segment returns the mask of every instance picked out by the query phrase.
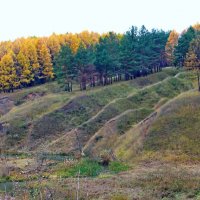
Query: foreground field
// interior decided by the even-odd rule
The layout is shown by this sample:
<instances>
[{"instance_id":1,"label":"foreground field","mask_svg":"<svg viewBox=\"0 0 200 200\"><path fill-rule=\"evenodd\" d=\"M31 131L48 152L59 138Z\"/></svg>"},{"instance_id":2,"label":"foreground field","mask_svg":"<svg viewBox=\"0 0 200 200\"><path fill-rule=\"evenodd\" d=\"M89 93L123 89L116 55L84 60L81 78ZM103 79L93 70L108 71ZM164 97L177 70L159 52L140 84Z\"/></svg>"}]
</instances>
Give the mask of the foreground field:
<instances>
[{"instance_id":1,"label":"foreground field","mask_svg":"<svg viewBox=\"0 0 200 200\"><path fill-rule=\"evenodd\" d=\"M118 200L133 199L200 199L200 136L199 132L200 128L199 120L200 116L200 96L195 87L195 76L191 73L181 72L172 68L168 68L159 73L106 87L88 91L84 93L76 92L69 94L62 92L56 84L52 83L7 95L5 103L9 104L8 109L0 109L2 115L0 119L1 125L0 135L1 139L0 184L0 197L12 196L16 199L76 199L78 194L79 199L114 199Z\"/></svg>"}]
</instances>

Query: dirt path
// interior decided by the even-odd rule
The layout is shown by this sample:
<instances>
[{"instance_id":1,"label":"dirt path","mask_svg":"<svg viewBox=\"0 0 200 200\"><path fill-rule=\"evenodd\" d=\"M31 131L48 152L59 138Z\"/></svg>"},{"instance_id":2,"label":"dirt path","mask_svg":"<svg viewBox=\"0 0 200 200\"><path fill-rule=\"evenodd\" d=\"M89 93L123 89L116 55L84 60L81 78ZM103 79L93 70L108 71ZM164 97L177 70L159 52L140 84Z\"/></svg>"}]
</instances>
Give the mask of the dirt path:
<instances>
[{"instance_id":1,"label":"dirt path","mask_svg":"<svg viewBox=\"0 0 200 200\"><path fill-rule=\"evenodd\" d=\"M55 140L47 144L44 148L47 149L52 146L58 143L62 144L61 140L66 140L66 137L70 136L68 137L73 140L74 140L75 137L78 141L78 133L80 128L96 119L111 105L117 102L117 101L125 99L130 97L134 95L138 92L155 86L156 85L158 85L164 81L166 81L172 77L168 77L163 80L153 84L147 86L143 88L130 93L130 94L125 97L117 98L116 98L111 101L100 110L96 114L86 121L81 124L76 128L63 134L62 136ZM117 119L126 114L129 112L134 111L132 110L128 110L120 114L109 120L106 124L106 126L113 121L117 120ZM85 144L83 148L84 150L88 143L88 142L95 137L97 133ZM76 137L72 136L75 134L76 134ZM102 129L104 127L103 125Z\"/></svg>"},{"instance_id":2,"label":"dirt path","mask_svg":"<svg viewBox=\"0 0 200 200\"><path fill-rule=\"evenodd\" d=\"M101 114L105 111L106 108L110 106L110 105L115 103L116 102L125 98L128 98L126 97L120 97L122 98L117 98L111 101L106 105L97 113L88 120L87 121L83 123L79 126L77 127L81 127L86 124L91 122L95 119Z\"/></svg>"}]
</instances>

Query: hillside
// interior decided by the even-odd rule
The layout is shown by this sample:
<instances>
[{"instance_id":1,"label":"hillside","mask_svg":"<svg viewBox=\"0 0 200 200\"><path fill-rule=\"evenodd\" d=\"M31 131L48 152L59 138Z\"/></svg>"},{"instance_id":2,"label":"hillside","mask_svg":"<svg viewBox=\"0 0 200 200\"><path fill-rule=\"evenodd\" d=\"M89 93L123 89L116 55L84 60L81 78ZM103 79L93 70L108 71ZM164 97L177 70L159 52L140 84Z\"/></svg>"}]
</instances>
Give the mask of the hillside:
<instances>
[{"instance_id":1,"label":"hillside","mask_svg":"<svg viewBox=\"0 0 200 200\"><path fill-rule=\"evenodd\" d=\"M33 193L38 198L50 194L56 199L74 199L76 195L77 181L76 177L80 175L80 198L87 199L200 199L200 149L199 140L200 96L196 89L196 76L191 72L186 72L173 68L165 68L160 72L131 80L119 82L105 87L98 87L84 91L75 90L71 93L63 92L57 83L53 82L34 87L0 95L0 146L2 159L0 163L0 196L5 194L5 182L10 191L15 191L17 199L21 199L25 194L30 197ZM20 187L24 190L14 189L11 182L21 181ZM9 173L5 172L9 169Z\"/></svg>"},{"instance_id":2,"label":"hillside","mask_svg":"<svg viewBox=\"0 0 200 200\"><path fill-rule=\"evenodd\" d=\"M40 147L41 142L44 146L44 140L48 143L48 148L52 147L60 136L69 137L67 133L76 128L78 132L82 132L80 137L84 135L88 139L107 121L129 109L136 109L140 104L143 101L146 116L151 113L155 104L159 102L161 98L169 98L175 96L181 92L190 89L191 86L184 80L177 78L173 78L178 71L171 69L145 77L126 82L122 82L106 87L102 87L86 92L78 92L68 93L59 91L59 87L56 83L52 83L19 91L15 93L3 96L2 98L7 98L7 103L12 102L13 106L11 110L3 115L0 119L6 136L5 141L5 146L0 149L11 147L18 150L26 148L26 150L35 150ZM176 89L170 94L168 93L172 86Z\"/></svg>"}]
</instances>

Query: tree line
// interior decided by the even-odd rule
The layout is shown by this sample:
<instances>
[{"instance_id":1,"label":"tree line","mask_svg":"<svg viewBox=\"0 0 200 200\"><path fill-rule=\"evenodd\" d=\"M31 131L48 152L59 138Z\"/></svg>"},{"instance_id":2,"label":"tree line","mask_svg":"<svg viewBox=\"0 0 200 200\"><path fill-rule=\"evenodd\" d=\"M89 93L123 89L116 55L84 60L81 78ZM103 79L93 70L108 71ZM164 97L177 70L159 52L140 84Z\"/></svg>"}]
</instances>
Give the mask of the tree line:
<instances>
[{"instance_id":1,"label":"tree line","mask_svg":"<svg viewBox=\"0 0 200 200\"><path fill-rule=\"evenodd\" d=\"M10 92L15 89L32 86L36 84L41 84L55 79L64 87L66 91L72 91L72 84L78 81L81 90L86 90L87 87L94 87L97 85L107 85L120 80L127 80L159 71L166 66L184 66L188 69L198 69L200 57L200 38L199 34L200 30L200 25L196 24L183 31L180 35L175 31L166 32L162 30L153 29L150 31L143 26L139 28L132 26L128 31L123 34L119 34L112 32L100 35L101 34L85 31L78 34L67 33L58 35L54 34L49 37L38 37L21 38L12 42L8 41L0 43L0 91Z\"/></svg>"},{"instance_id":2,"label":"tree line","mask_svg":"<svg viewBox=\"0 0 200 200\"><path fill-rule=\"evenodd\" d=\"M6 41L0 43L0 92L10 92L16 89L22 88L44 83L50 80L55 79L54 69L55 62L55 58L58 54L60 50L63 45L68 45L72 51L72 52L76 52L80 44L80 43L84 43L86 47L98 42L100 34L91 32L85 31L79 34L74 34L70 33L58 35L54 34L49 37L38 37L20 38L13 41Z\"/></svg>"},{"instance_id":3,"label":"tree line","mask_svg":"<svg viewBox=\"0 0 200 200\"><path fill-rule=\"evenodd\" d=\"M169 32L154 29L150 31L143 26L139 29L134 26L123 35L112 32L102 35L97 43L86 46L81 41L80 45L75 53L72 51L69 45L62 46L60 51L55 60L55 75L59 82L64 84L66 91L72 91L72 83L75 81L80 83L80 89L85 91L87 87L94 87L97 85L107 85L123 79L126 80L132 79L140 76L144 76L161 70L162 67L166 66L165 47L167 40L169 36Z\"/></svg>"},{"instance_id":4,"label":"tree line","mask_svg":"<svg viewBox=\"0 0 200 200\"><path fill-rule=\"evenodd\" d=\"M200 24L195 24L197 25L191 26L185 30L179 35L176 31L171 31L167 42L165 50L166 54L167 65L171 65L180 67L184 67L187 70L194 70L197 72L198 86L200 92L200 76L199 72L200 68Z\"/></svg>"}]
</instances>

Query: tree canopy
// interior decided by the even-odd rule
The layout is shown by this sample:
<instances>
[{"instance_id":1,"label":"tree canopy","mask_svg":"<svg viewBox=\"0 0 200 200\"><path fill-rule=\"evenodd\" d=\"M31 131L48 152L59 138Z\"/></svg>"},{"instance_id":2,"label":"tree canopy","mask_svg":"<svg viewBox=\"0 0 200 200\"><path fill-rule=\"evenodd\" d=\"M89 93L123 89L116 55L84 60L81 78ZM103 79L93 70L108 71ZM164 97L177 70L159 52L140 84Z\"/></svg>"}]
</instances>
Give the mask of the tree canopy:
<instances>
[{"instance_id":1,"label":"tree canopy","mask_svg":"<svg viewBox=\"0 0 200 200\"><path fill-rule=\"evenodd\" d=\"M21 38L12 42L8 41L0 43L0 91L9 92L19 88L26 87L47 82L55 79L64 86L65 90L72 91L72 82L79 82L81 90L85 90L88 85L91 86L112 84L113 81L118 81L122 79L128 80L151 73L159 71L162 67L175 65L180 66L185 65L187 69L192 67L197 68L199 61L199 41L200 25L197 24L188 28L180 35L174 30L170 32L155 29L149 30L144 26L140 28L133 26L123 34L119 34L112 32L101 35L97 33L85 31L78 34L74 34L70 33L58 35L54 34L49 37L38 37Z\"/></svg>"}]
</instances>

